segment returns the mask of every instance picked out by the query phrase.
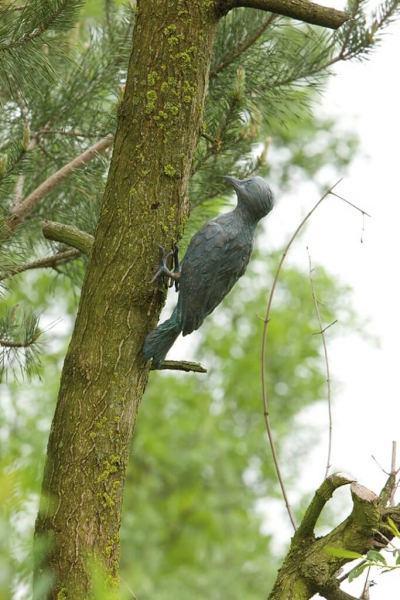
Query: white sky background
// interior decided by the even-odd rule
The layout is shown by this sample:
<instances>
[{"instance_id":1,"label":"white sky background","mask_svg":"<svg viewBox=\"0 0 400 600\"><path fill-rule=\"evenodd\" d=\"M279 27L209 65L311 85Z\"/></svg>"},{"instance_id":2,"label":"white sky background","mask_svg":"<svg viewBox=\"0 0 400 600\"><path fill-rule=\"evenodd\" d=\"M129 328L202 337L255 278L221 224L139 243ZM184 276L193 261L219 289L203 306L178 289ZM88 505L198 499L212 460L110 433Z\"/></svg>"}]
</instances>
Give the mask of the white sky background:
<instances>
[{"instance_id":1,"label":"white sky background","mask_svg":"<svg viewBox=\"0 0 400 600\"><path fill-rule=\"evenodd\" d=\"M335 191L372 215L372 219L365 218L365 229L361 243L362 215L342 202L331 197L321 205L309 223L306 233L292 248L288 259L307 269L308 259L305 246L309 246L314 266L321 265L341 282L350 284L353 289L351 301L358 316L366 322L367 332L378 337L379 346L354 334L330 341L327 333L328 349L333 382L338 382L333 408L334 419L332 471L345 471L378 494L386 478L370 455L375 457L386 470L390 469L392 439L399 442L398 461L400 465L400 398L399 381L400 359L400 286L400 22L388 28L380 48L372 55L369 61L339 64L316 112L327 116L336 117L340 124L360 135L360 150L345 178ZM263 240L264 250L280 248L319 198L313 186L304 181L297 189L296 195L281 197L276 189L277 205L268 218L267 239ZM287 490L295 498L299 491L313 491L320 485L326 462L326 439L322 439L299 475L299 490ZM370 589L371 600L394 600L400 598L400 571L385 575L373 574L376 586ZM277 531L282 542L282 527L287 526L288 540L291 532L284 506L268 504L267 530ZM315 406L302 415L303 421L326 426L327 414L325 407ZM189 346L181 338L170 354L170 358L182 358ZM358 596L366 579L362 577L350 586L343 586L349 593ZM351 507L348 489L338 491L338 505ZM343 4L333 0L332 5L341 8ZM337 179L332 173L332 184Z\"/></svg>"}]
</instances>

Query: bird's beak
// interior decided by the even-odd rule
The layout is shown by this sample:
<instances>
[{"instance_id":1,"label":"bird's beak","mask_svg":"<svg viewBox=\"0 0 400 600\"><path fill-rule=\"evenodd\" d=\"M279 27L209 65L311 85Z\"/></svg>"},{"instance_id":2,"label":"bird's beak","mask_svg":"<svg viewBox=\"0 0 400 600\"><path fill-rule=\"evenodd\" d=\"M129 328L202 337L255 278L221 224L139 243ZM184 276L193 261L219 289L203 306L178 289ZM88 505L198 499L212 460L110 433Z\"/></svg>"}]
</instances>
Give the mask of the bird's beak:
<instances>
[{"instance_id":1,"label":"bird's beak","mask_svg":"<svg viewBox=\"0 0 400 600\"><path fill-rule=\"evenodd\" d=\"M224 179L229 182L236 191L238 191L241 187L242 182L239 180L233 177L229 176L224 176Z\"/></svg>"}]
</instances>

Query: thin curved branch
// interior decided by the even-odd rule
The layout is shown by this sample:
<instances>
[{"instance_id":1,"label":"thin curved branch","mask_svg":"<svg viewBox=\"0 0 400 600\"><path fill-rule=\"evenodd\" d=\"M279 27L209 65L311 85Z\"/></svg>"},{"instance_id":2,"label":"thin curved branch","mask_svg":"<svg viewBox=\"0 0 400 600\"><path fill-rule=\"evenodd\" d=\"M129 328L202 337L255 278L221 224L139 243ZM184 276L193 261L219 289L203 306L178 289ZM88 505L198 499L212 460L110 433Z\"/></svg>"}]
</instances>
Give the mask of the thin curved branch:
<instances>
[{"instance_id":1,"label":"thin curved branch","mask_svg":"<svg viewBox=\"0 0 400 600\"><path fill-rule=\"evenodd\" d=\"M282 267L283 263L292 244L300 231L306 222L322 202L341 181L341 179L329 188L303 220L295 231L285 249L278 266L273 282L269 298L264 324L262 342L261 370L262 376L262 396L265 422L270 445L275 467L282 492L290 519L295 531L296 526L293 514L291 509L280 469L274 442L273 439L271 426L269 416L269 410L265 376L266 364L266 343L268 328L268 324L270 320L271 308L274 295L278 280Z\"/></svg>"},{"instance_id":2,"label":"thin curved branch","mask_svg":"<svg viewBox=\"0 0 400 600\"><path fill-rule=\"evenodd\" d=\"M307 538L314 533L314 529L318 519L326 503L329 501L336 489L345 485L349 485L356 480L349 478L346 474L338 473L330 476L326 479L324 481L315 493L314 497L306 511L299 527L295 535L297 539Z\"/></svg>"},{"instance_id":3,"label":"thin curved branch","mask_svg":"<svg viewBox=\"0 0 400 600\"><path fill-rule=\"evenodd\" d=\"M347 12L341 11L316 4L307 0L220 0L219 5L220 9L223 14L236 7L247 7L266 11L289 17L311 24L313 24L332 29L337 29L347 21L348 21L351 15Z\"/></svg>"},{"instance_id":4,"label":"thin curved branch","mask_svg":"<svg viewBox=\"0 0 400 600\"><path fill-rule=\"evenodd\" d=\"M328 411L329 420L328 435L328 453L325 474L325 479L327 478L331 464L332 440L332 432L333 428L331 394L331 384L329 363L327 345L325 335L325 330L331 326L323 328L319 305L316 293L314 281L312 274L313 270L312 268L311 257L307 247L309 262L309 271L311 290L315 311L317 318L321 335L323 344L327 378L327 389Z\"/></svg>"},{"instance_id":5,"label":"thin curved branch","mask_svg":"<svg viewBox=\"0 0 400 600\"><path fill-rule=\"evenodd\" d=\"M22 202L17 206L13 207L11 212L12 216L8 219L7 224L12 232L40 202L47 195L58 185L61 183L77 169L82 167L108 148L113 144L113 135L108 135L88 149L69 163L65 165L45 181Z\"/></svg>"}]
</instances>

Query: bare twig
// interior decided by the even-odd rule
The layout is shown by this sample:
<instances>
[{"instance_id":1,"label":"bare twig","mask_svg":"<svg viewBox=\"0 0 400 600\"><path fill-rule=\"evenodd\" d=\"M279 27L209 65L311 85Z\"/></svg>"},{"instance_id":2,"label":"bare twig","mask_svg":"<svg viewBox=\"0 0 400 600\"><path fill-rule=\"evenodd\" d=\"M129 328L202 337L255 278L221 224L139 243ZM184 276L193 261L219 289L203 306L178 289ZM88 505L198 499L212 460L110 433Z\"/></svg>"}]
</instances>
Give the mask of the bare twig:
<instances>
[{"instance_id":1,"label":"bare twig","mask_svg":"<svg viewBox=\"0 0 400 600\"><path fill-rule=\"evenodd\" d=\"M165 360L158 368L158 370L177 370L186 372L207 373L207 370L202 364L188 361L181 361ZM151 370L156 370L156 368L151 365Z\"/></svg>"},{"instance_id":2,"label":"bare twig","mask_svg":"<svg viewBox=\"0 0 400 600\"><path fill-rule=\"evenodd\" d=\"M359 562L351 569L348 572L341 576L337 578L338 583L341 583L347 579L353 571L357 569L361 566L367 562L367 561L368 560L364 559Z\"/></svg>"},{"instance_id":3,"label":"bare twig","mask_svg":"<svg viewBox=\"0 0 400 600\"><path fill-rule=\"evenodd\" d=\"M14 267L5 272L0 273L0 281L10 278L25 271L40 268L53 268L62 264L64 264L73 260L81 255L80 250L72 249L63 252L26 263L21 264Z\"/></svg>"},{"instance_id":4,"label":"bare twig","mask_svg":"<svg viewBox=\"0 0 400 600\"><path fill-rule=\"evenodd\" d=\"M131 594L134 599L134 600L138 600L137 596L136 596L127 583L120 575L121 582L122 581L127 588L128 590Z\"/></svg>"},{"instance_id":5,"label":"bare twig","mask_svg":"<svg viewBox=\"0 0 400 600\"><path fill-rule=\"evenodd\" d=\"M369 578L371 567L368 567L367 572L366 578L362 593L361 592L360 600L367 600L367 592L369 597L368 589L369 591Z\"/></svg>"},{"instance_id":6,"label":"bare twig","mask_svg":"<svg viewBox=\"0 0 400 600\"><path fill-rule=\"evenodd\" d=\"M294 529L296 530L296 526L294 518L288 499L285 486L283 480L280 469L272 433L269 416L268 407L268 401L265 376L266 362L266 342L273 298L283 263L291 246L301 229L314 212L323 201L341 181L341 179L329 188L312 209L302 221L290 239L283 253L276 271L269 298L264 323L262 342L261 370L262 378L262 396L265 422L270 445L275 467L282 492L285 502L288 514Z\"/></svg>"},{"instance_id":7,"label":"bare twig","mask_svg":"<svg viewBox=\"0 0 400 600\"><path fill-rule=\"evenodd\" d=\"M397 474L396 473L396 461L397 447L397 443L398 442L394 441L392 443L392 452L391 469L391 473Z\"/></svg>"},{"instance_id":8,"label":"bare twig","mask_svg":"<svg viewBox=\"0 0 400 600\"><path fill-rule=\"evenodd\" d=\"M300 231L308 220L318 207L328 195L333 195L333 189L341 182L340 178L335 184L328 189L302 221L290 239L282 255L275 274L268 302L264 324L262 340L261 372L262 376L262 394L265 422L270 445L275 467L287 510L294 529L296 530L296 526L285 488L278 461L271 428L268 409L268 401L265 376L266 360L266 342L271 310L272 302L280 273L285 259L292 244ZM352 205L355 209L365 212L354 205ZM347 201L340 197L339 198L347 202Z\"/></svg>"},{"instance_id":9,"label":"bare twig","mask_svg":"<svg viewBox=\"0 0 400 600\"><path fill-rule=\"evenodd\" d=\"M202 131L201 133L201 137L202 137L210 142L214 145L218 147L221 145L221 141L214 138L206 132Z\"/></svg>"},{"instance_id":10,"label":"bare twig","mask_svg":"<svg viewBox=\"0 0 400 600\"><path fill-rule=\"evenodd\" d=\"M372 218L372 216L362 209L358 207L352 203L341 196L335 193L336 192L331 192L331 194L335 196L351 206L360 212L364 215L368 216L368 217Z\"/></svg>"},{"instance_id":11,"label":"bare twig","mask_svg":"<svg viewBox=\"0 0 400 600\"><path fill-rule=\"evenodd\" d=\"M69 163L65 165L45 181L35 190L21 203L17 206L13 207L12 211L12 217L6 222L12 232L40 202L42 199L76 170L92 160L99 154L111 146L113 142L113 136L109 135L101 140L88 149Z\"/></svg>"},{"instance_id":12,"label":"bare twig","mask_svg":"<svg viewBox=\"0 0 400 600\"><path fill-rule=\"evenodd\" d=\"M372 454L371 456L374 461L375 461L378 466L382 471L383 472L387 475L389 476L391 474L384 469L383 468L378 461Z\"/></svg>"},{"instance_id":13,"label":"bare twig","mask_svg":"<svg viewBox=\"0 0 400 600\"><path fill-rule=\"evenodd\" d=\"M328 407L329 423L328 432L329 430L328 439L328 451L327 462L325 472L325 479L327 478L331 464L332 438L332 433L333 429L332 422L331 388L331 382L327 347L325 335L325 332L328 327L324 329L323 326L320 312L315 289L315 285L312 273L313 272L311 258L308 247L307 248L309 263L309 271L311 290L315 311L319 325L321 335L322 339L325 359L327 378L327 395Z\"/></svg>"},{"instance_id":14,"label":"bare twig","mask_svg":"<svg viewBox=\"0 0 400 600\"><path fill-rule=\"evenodd\" d=\"M60 135L69 137L82 138L96 138L103 137L104 134L98 133L87 133L79 132L72 130L68 131L62 130L44 129L39 131L31 137L39 138L45 135Z\"/></svg>"},{"instance_id":15,"label":"bare twig","mask_svg":"<svg viewBox=\"0 0 400 600\"><path fill-rule=\"evenodd\" d=\"M392 546L397 552L397 548L390 539L386 536L380 531L376 529L372 530L383 539L385 543L385 544L382 546L386 548L388 545ZM389 551L388 549L387 551Z\"/></svg>"},{"instance_id":16,"label":"bare twig","mask_svg":"<svg viewBox=\"0 0 400 600\"><path fill-rule=\"evenodd\" d=\"M22 173L20 173L17 178L16 184L15 185L13 198L12 203L13 203L13 207L17 207L20 203L22 198L24 185L25 181L25 175Z\"/></svg>"},{"instance_id":17,"label":"bare twig","mask_svg":"<svg viewBox=\"0 0 400 600\"><path fill-rule=\"evenodd\" d=\"M395 496L398 485L397 487L396 482L396 478L398 471L396 467L397 442L393 440L392 445L392 449L391 472L391 476L395 479L395 483L392 488L389 501L390 506L395 506Z\"/></svg>"},{"instance_id":18,"label":"bare twig","mask_svg":"<svg viewBox=\"0 0 400 600\"><path fill-rule=\"evenodd\" d=\"M328 329L338 322L336 319L335 321L334 321L324 328L324 329L317 332L312 333L311 335L321 335L325 333ZM317 300L317 304L320 305L324 306L323 303L322 303Z\"/></svg>"}]
</instances>

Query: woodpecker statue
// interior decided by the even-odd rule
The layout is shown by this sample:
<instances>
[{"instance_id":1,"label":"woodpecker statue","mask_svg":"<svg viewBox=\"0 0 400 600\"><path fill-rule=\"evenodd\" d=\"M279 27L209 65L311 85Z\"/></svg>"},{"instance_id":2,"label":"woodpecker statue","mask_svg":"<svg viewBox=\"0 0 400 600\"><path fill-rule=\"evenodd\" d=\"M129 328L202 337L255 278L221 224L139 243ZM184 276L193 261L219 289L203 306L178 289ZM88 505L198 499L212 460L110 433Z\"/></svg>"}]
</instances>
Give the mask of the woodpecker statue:
<instances>
[{"instance_id":1,"label":"woodpecker statue","mask_svg":"<svg viewBox=\"0 0 400 600\"><path fill-rule=\"evenodd\" d=\"M212 313L238 280L245 272L251 256L257 223L271 211L274 205L274 196L269 186L263 178L257 176L242 181L228 175L225 179L235 188L237 196L237 205L234 210L209 221L193 236L180 266L177 246L163 257L164 251L160 245L160 264L157 272L150 283L156 281L163 282L166 277L171 279L179 293L178 302L170 318L147 335L144 346L144 355L147 360L151 359L155 368L159 368L179 334L187 335L198 329L208 315ZM172 255L174 259L174 272L167 268L167 261Z\"/></svg>"}]
</instances>

